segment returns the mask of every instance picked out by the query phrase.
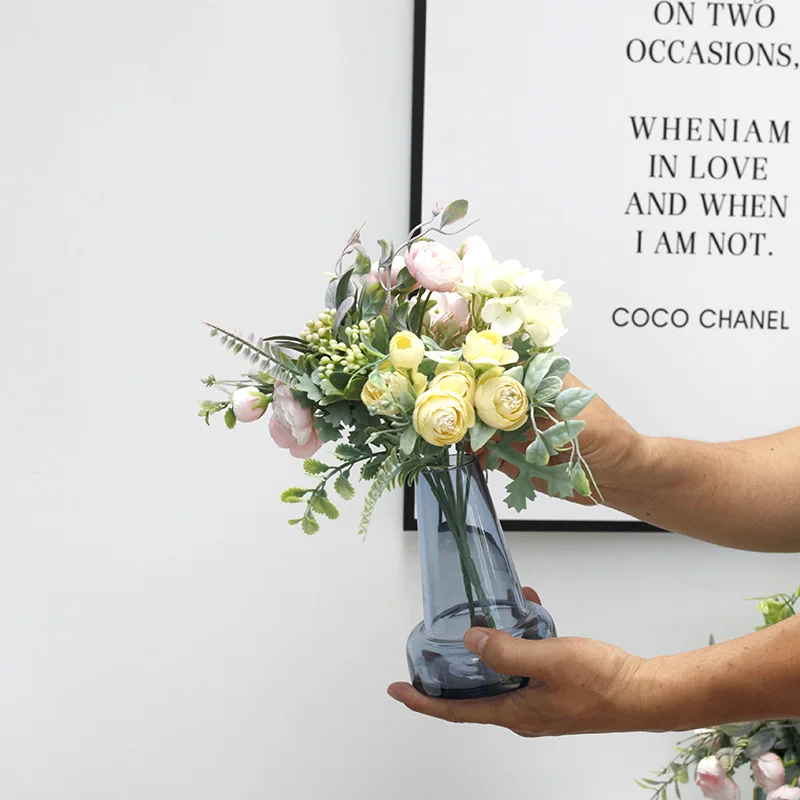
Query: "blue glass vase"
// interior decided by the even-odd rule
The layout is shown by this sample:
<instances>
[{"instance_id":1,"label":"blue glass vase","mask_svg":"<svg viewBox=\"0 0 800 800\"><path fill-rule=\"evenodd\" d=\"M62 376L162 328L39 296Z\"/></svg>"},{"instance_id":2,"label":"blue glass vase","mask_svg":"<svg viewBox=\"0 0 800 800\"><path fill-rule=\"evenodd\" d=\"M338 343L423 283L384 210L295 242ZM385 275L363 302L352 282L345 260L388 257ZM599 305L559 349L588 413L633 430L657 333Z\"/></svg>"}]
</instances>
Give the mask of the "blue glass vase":
<instances>
[{"instance_id":1,"label":"blue glass vase","mask_svg":"<svg viewBox=\"0 0 800 800\"><path fill-rule=\"evenodd\" d=\"M522 688L529 682L527 677L502 675L488 668L463 645L463 636L473 626L496 628L526 639L544 639L556 636L555 624L546 609L525 598L490 496L484 474L475 458L459 455L457 464L423 472L417 481L416 496L423 592L424 620L411 632L406 648L412 684L425 695L451 699L466 699L492 696Z\"/></svg>"}]
</instances>

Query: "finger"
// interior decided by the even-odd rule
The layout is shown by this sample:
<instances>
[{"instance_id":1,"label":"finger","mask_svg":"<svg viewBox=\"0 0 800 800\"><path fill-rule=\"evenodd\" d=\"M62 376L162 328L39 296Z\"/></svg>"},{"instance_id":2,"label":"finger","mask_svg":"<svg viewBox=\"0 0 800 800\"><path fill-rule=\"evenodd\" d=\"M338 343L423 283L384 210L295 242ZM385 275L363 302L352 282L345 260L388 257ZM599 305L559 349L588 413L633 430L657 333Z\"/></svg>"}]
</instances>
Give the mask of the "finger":
<instances>
[{"instance_id":1,"label":"finger","mask_svg":"<svg viewBox=\"0 0 800 800\"><path fill-rule=\"evenodd\" d=\"M527 587L523 587L523 593L526 599L539 605L543 605L542 604L540 597L536 591L530 587L525 586Z\"/></svg>"},{"instance_id":2,"label":"finger","mask_svg":"<svg viewBox=\"0 0 800 800\"><path fill-rule=\"evenodd\" d=\"M517 717L516 707L511 697L512 693L496 697L471 700L445 700L425 696L408 683L394 683L388 689L388 694L412 711L454 723L492 724L507 727L519 727L520 721Z\"/></svg>"},{"instance_id":3,"label":"finger","mask_svg":"<svg viewBox=\"0 0 800 800\"><path fill-rule=\"evenodd\" d=\"M497 672L507 675L516 675L531 676L534 669L538 674L547 663L547 651L542 651L541 646L547 642L520 639L501 631L485 628L471 628L464 637L465 646L472 652L479 656L482 662Z\"/></svg>"}]
</instances>

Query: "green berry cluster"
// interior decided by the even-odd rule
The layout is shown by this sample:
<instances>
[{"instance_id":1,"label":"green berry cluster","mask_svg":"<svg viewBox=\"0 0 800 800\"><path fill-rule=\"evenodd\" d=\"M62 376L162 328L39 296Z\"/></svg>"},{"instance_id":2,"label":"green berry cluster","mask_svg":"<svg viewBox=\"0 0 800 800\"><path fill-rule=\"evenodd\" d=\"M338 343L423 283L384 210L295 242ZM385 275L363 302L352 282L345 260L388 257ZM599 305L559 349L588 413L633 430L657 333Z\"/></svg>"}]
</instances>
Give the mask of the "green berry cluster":
<instances>
[{"instance_id":1,"label":"green berry cluster","mask_svg":"<svg viewBox=\"0 0 800 800\"><path fill-rule=\"evenodd\" d=\"M348 342L338 341L333 335L333 323L335 310L327 309L318 316L317 320L309 320L305 329L301 332L300 337L309 344L312 354L318 359L320 375L328 378L335 370L351 374L369 363L369 358L362 348L360 337L362 333L369 335L374 329L374 323L360 322L343 330Z\"/></svg>"}]
</instances>

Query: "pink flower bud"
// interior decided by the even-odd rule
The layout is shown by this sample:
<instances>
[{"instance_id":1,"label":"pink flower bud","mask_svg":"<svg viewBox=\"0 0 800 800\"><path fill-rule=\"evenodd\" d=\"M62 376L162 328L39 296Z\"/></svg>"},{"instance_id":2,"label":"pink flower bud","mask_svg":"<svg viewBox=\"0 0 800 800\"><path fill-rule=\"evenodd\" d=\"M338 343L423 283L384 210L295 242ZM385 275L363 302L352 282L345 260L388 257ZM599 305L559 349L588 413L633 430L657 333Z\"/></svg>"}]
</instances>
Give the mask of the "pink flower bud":
<instances>
[{"instance_id":1,"label":"pink flower bud","mask_svg":"<svg viewBox=\"0 0 800 800\"><path fill-rule=\"evenodd\" d=\"M235 390L232 396L232 401L233 411L238 422L245 423L252 422L258 420L264 413L267 407L268 401L266 396L256 388L252 387L245 387Z\"/></svg>"},{"instance_id":2,"label":"pink flower bud","mask_svg":"<svg viewBox=\"0 0 800 800\"><path fill-rule=\"evenodd\" d=\"M322 445L314 427L312 410L303 406L294 396L288 386L276 381L272 407L274 412L269 425L270 434L277 445L284 449L289 449L292 456L299 458L307 458L313 455Z\"/></svg>"},{"instance_id":3,"label":"pink flower bud","mask_svg":"<svg viewBox=\"0 0 800 800\"><path fill-rule=\"evenodd\" d=\"M785 784L785 770L784 765L780 757L774 753L769 752L757 758L752 760L751 765L754 779L758 786L766 792L770 793L781 787Z\"/></svg>"},{"instance_id":4,"label":"pink flower bud","mask_svg":"<svg viewBox=\"0 0 800 800\"><path fill-rule=\"evenodd\" d=\"M440 243L429 241L418 241L411 245L406 252L405 263L413 277L426 289L438 292L452 292L463 275L463 266L457 254Z\"/></svg>"}]
</instances>

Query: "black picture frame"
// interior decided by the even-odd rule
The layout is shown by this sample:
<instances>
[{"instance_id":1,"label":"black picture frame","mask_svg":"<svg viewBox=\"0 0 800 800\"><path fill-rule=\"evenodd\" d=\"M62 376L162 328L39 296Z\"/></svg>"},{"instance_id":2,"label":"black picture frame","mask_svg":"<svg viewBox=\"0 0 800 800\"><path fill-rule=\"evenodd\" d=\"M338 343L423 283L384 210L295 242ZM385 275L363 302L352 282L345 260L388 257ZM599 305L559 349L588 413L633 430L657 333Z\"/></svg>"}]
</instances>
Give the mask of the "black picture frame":
<instances>
[{"instance_id":1,"label":"black picture frame","mask_svg":"<svg viewBox=\"0 0 800 800\"><path fill-rule=\"evenodd\" d=\"M422 199L425 91L427 10L427 0L415 0L414 11L413 36L412 116L409 231L422 221ZM637 521L579 520L538 520L512 518L499 520L505 531L531 532L662 532L659 528ZM417 531L417 525L413 487L404 486L403 511L403 530L408 531Z\"/></svg>"}]
</instances>

